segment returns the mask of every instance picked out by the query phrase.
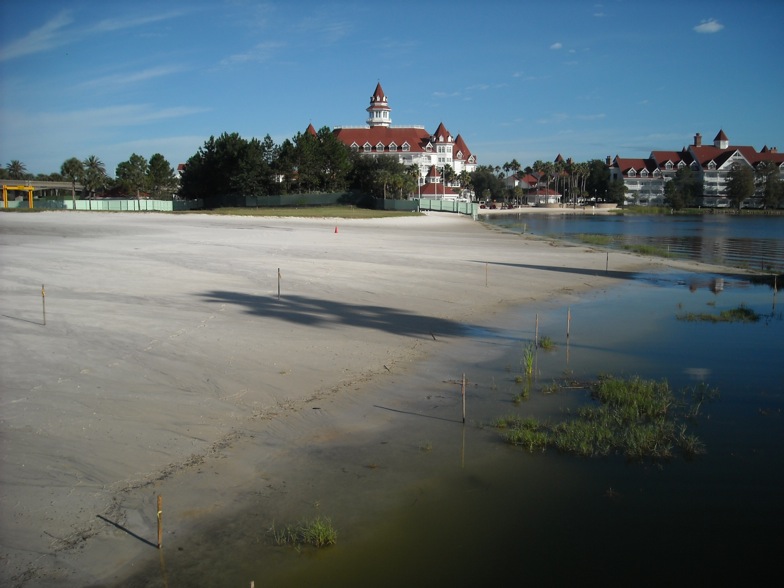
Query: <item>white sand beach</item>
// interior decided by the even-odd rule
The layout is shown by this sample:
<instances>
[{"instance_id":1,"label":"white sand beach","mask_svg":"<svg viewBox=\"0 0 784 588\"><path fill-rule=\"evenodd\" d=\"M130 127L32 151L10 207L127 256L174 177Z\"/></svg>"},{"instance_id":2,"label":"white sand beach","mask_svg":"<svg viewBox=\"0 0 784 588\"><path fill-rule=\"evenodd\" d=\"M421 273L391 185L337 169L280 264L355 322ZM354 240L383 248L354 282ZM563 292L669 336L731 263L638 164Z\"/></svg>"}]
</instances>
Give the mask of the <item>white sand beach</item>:
<instances>
[{"instance_id":1,"label":"white sand beach","mask_svg":"<svg viewBox=\"0 0 784 588\"><path fill-rule=\"evenodd\" d=\"M446 213L378 220L300 219L161 214L44 212L35 214L0 214L0 333L0 583L5 586L99 585L127 571L155 538L155 495L166 496L167 533L181 534L221 513L252 472L242 441L250 430L274 440L277 430L286 429L276 456L274 443L265 459L267 472L295 466L283 442L298 431L300 444L312 443L320 435L341 435L353 421L340 413L320 431L311 430L303 410L311 403L351 393L353 405L360 406L367 384L405 373L417 361L434 355L459 337L462 324L482 325L506 309L539 300L572 300L588 289L608 287L618 280L612 272L629 272L666 265L698 267L689 263L658 260L612 252L607 274L607 252L499 231L470 219ZM581 268L579 277L546 268ZM373 419L365 418L353 425L373 428ZM214 475L198 475L207 463ZM129 531L146 540L128 541Z\"/></svg>"}]
</instances>

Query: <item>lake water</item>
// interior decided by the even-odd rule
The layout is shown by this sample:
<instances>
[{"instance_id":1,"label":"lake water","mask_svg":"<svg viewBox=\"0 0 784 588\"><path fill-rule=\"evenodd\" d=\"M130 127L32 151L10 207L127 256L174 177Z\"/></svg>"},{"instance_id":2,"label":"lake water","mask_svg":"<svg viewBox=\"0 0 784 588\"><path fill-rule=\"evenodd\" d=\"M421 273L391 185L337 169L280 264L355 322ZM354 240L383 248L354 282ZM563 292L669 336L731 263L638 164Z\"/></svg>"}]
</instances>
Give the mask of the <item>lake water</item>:
<instances>
[{"instance_id":1,"label":"lake water","mask_svg":"<svg viewBox=\"0 0 784 588\"><path fill-rule=\"evenodd\" d=\"M523 214L486 215L480 218L485 222L511 230L578 241L581 234L609 236L615 238L614 247L629 245L651 245L681 257L712 264L784 272L784 216L732 215L728 214L676 215L552 214Z\"/></svg>"},{"instance_id":2,"label":"lake water","mask_svg":"<svg viewBox=\"0 0 784 588\"><path fill-rule=\"evenodd\" d=\"M388 416L389 427L297 449L305 454L305 464L276 492L260 478L257 497L244 497L237 517L176 542L166 553L166 574L162 576L157 555L150 555L149 568L125 586L248 586L252 579L256 586L466 586L494 584L556 586L587 581L610 586L715 585L764 585L784 548L784 420L784 317L774 289L736 275L638 274L620 286L591 293L568 308L551 302L523 307L480 327L466 327L463 338L446 345L443 352L394 384L378 384L349 400ZM556 420L591 400L583 390L543 391L554 379L588 380L604 373L667 380L676 392L703 383L718 390L719 397L703 407L700 416L687 426L704 442L708 452L692 461L628 462L622 457L584 459L549 451L532 455L505 444L491 422L511 412ZM278 548L267 531L271 525L297 522L279 519L283 503L296 520L321 515L330 517L338 530L338 545L322 550ZM534 339L537 317L540 335L553 339L555 350L537 352L534 388L528 399L516 405L523 347ZM677 317L688 312L713 314L742 305L755 310L762 319L754 323L686 322ZM460 374L467 376L467 425L461 424ZM570 315L570 337L566 338L567 311Z\"/></svg>"}]
</instances>

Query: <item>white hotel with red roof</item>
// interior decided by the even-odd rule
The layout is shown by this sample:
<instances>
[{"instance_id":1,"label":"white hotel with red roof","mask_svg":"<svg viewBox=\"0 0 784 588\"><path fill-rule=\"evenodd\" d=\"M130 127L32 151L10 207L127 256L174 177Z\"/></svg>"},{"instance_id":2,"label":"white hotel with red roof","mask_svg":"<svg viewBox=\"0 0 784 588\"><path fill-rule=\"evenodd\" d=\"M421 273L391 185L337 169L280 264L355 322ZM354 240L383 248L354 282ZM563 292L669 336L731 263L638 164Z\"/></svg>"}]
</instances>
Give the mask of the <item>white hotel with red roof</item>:
<instances>
[{"instance_id":1,"label":"white hotel with red roof","mask_svg":"<svg viewBox=\"0 0 784 588\"><path fill-rule=\"evenodd\" d=\"M396 157L399 162L408 166L416 165L419 169L419 195L440 198L445 196L450 197L457 195L449 185L445 185L441 173L446 166L450 166L458 177L463 171L470 173L476 170L477 164L476 156L472 154L461 136L454 137L441 122L433 134L427 132L423 126L392 126L391 111L387 97L379 82L370 99L370 104L366 109L368 113L367 126L359 127L337 126L333 131L336 138L354 151L371 156L382 155Z\"/></svg>"},{"instance_id":2,"label":"white hotel with red roof","mask_svg":"<svg viewBox=\"0 0 784 588\"><path fill-rule=\"evenodd\" d=\"M622 179L627 190L626 202L630 204L659 205L664 204L664 184L673 178L679 169L688 166L703 184L702 206L723 207L729 206L729 199L726 194L729 172L735 164L747 166L756 171L766 162L771 162L779 168L779 178L784 177L784 153L779 153L777 148L763 147L759 152L752 146L732 146L724 131L720 130L711 145L703 145L700 133L695 135L693 144L678 151L652 151L648 158L623 158L616 156L613 161L607 160L612 180Z\"/></svg>"}]
</instances>

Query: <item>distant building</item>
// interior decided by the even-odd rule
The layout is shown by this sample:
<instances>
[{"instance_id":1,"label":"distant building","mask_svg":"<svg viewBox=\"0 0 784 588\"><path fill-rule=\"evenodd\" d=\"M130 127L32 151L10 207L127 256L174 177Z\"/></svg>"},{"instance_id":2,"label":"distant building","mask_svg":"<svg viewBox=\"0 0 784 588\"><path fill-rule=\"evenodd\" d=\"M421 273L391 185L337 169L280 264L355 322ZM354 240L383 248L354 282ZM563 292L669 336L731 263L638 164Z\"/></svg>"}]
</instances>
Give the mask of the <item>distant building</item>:
<instances>
[{"instance_id":1,"label":"distant building","mask_svg":"<svg viewBox=\"0 0 784 588\"><path fill-rule=\"evenodd\" d=\"M723 130L719 130L712 145L702 145L702 137L698 132L695 136L693 144L678 151L652 151L648 158L624 158L617 156L611 161L607 160L612 180L623 180L627 190L626 199L627 204L656 205L664 205L664 187L667 181L671 180L680 168L689 166L703 184L702 206L729 207L729 199L727 195L727 182L729 173L735 163L747 166L756 171L765 162L771 162L778 166L780 178L784 176L784 153L779 153L777 148L764 147L759 152L751 146L732 146ZM756 202L750 202L746 205L755 206Z\"/></svg>"},{"instance_id":2,"label":"distant building","mask_svg":"<svg viewBox=\"0 0 784 588\"><path fill-rule=\"evenodd\" d=\"M448 164L458 176L464 171L470 173L476 170L477 160L460 135L454 137L441 122L432 134L427 132L423 126L392 126L391 109L386 95L378 82L368 107L367 126L359 127L338 126L333 130L334 136L355 152L369 156L387 156L396 157L399 162L407 166L416 165L419 169L419 182L421 190L430 191L443 185L441 173Z\"/></svg>"}]
</instances>

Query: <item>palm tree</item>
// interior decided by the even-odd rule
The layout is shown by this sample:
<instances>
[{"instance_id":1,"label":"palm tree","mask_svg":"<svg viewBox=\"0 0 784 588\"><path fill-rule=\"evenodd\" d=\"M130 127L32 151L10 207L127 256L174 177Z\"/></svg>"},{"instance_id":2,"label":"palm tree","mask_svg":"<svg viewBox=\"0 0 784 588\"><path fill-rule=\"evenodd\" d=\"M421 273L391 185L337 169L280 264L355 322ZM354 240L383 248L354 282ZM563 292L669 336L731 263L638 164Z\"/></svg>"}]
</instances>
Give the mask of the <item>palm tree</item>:
<instances>
[{"instance_id":1,"label":"palm tree","mask_svg":"<svg viewBox=\"0 0 784 588\"><path fill-rule=\"evenodd\" d=\"M105 166L101 160L95 155L91 155L83 161L84 169L84 174L82 182L84 189L90 196L94 195L95 191L105 185L106 177L106 173Z\"/></svg>"},{"instance_id":2,"label":"palm tree","mask_svg":"<svg viewBox=\"0 0 784 588\"><path fill-rule=\"evenodd\" d=\"M20 180L24 179L27 172L26 166L22 162L18 160L13 160L7 165L6 169L9 179Z\"/></svg>"},{"instance_id":3,"label":"palm tree","mask_svg":"<svg viewBox=\"0 0 784 588\"><path fill-rule=\"evenodd\" d=\"M72 157L64 162L61 166L60 172L65 179L71 182L72 188L72 195L73 209L76 210L75 199L75 187L77 182L80 181L84 173L84 167L82 162L76 157Z\"/></svg>"}]
</instances>

